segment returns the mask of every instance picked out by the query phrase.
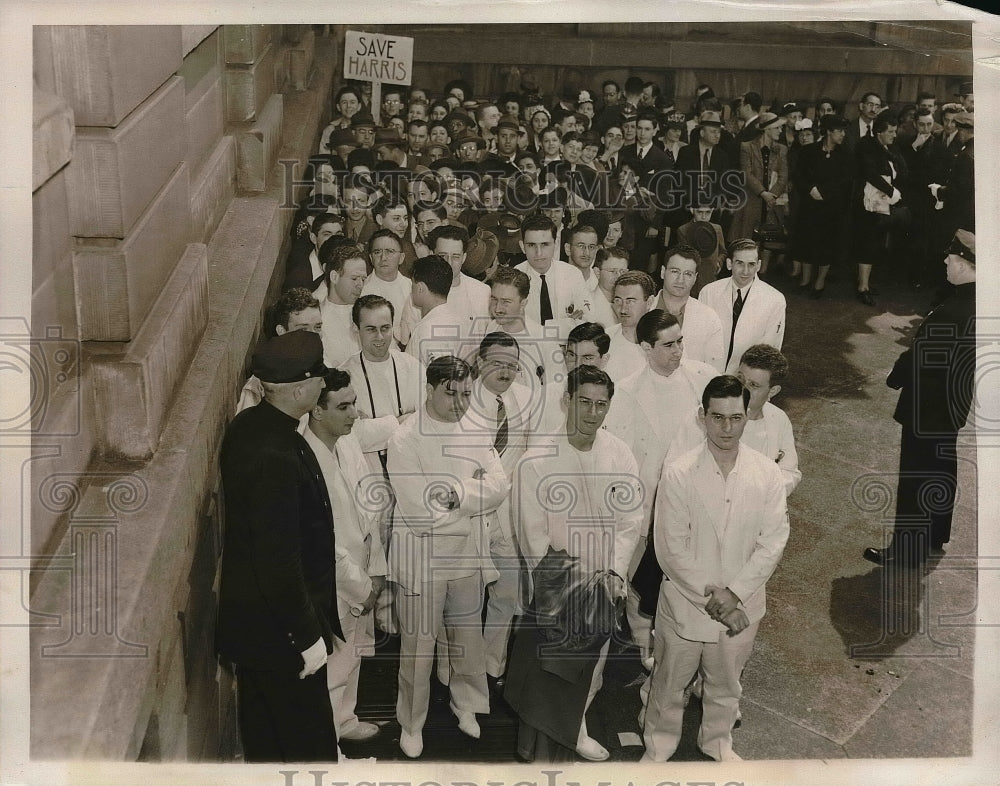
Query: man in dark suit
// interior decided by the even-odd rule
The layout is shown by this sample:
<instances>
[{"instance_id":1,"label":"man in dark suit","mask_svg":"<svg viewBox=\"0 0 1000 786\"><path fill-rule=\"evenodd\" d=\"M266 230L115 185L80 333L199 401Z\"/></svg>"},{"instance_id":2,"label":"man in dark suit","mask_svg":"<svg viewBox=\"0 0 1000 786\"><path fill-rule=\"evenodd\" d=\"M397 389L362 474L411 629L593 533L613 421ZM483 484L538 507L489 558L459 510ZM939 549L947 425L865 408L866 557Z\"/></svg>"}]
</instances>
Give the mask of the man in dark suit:
<instances>
[{"instance_id":1,"label":"man in dark suit","mask_svg":"<svg viewBox=\"0 0 1000 786\"><path fill-rule=\"evenodd\" d=\"M845 140L841 147L847 153L856 161L859 139L874 136L872 125L875 119L881 112L884 106L883 100L877 93L869 92L863 95L858 105L858 117L846 128Z\"/></svg>"},{"instance_id":2,"label":"man in dark suit","mask_svg":"<svg viewBox=\"0 0 1000 786\"><path fill-rule=\"evenodd\" d=\"M621 163L630 167L636 176L640 187L649 188L654 194L660 173L673 169L674 165L669 156L654 141L658 127L658 120L654 111L644 110L636 120L636 143L621 148L620 155ZM659 268L657 255L663 246L658 240L661 236L665 214L662 201L657 198L653 205L657 209L650 211L636 211L633 228L635 240L633 261L636 268L653 274Z\"/></svg>"},{"instance_id":3,"label":"man in dark suit","mask_svg":"<svg viewBox=\"0 0 1000 786\"><path fill-rule=\"evenodd\" d=\"M323 348L319 334L300 329L267 340L253 356L253 371L263 384L264 400L236 416L225 431L220 458L226 517L216 644L220 657L234 665L238 691L238 722L247 761L337 761L337 740L327 685L326 664L335 635L343 639L336 608L334 523L331 505L317 459L297 429L300 418L314 407L324 386Z\"/></svg>"},{"instance_id":4,"label":"man in dark suit","mask_svg":"<svg viewBox=\"0 0 1000 786\"><path fill-rule=\"evenodd\" d=\"M975 330L975 235L960 229L948 250L945 262L948 280L955 288L953 294L929 314L918 327L912 346L899 357L887 379L888 386L901 392L893 417L902 427L895 525L892 543L888 548L866 548L862 554L865 559L879 565L919 566L931 555L940 556L944 544L950 541L953 509L957 485L956 435L966 421L974 395L976 335Z\"/></svg>"},{"instance_id":5,"label":"man in dark suit","mask_svg":"<svg viewBox=\"0 0 1000 786\"><path fill-rule=\"evenodd\" d=\"M699 124L691 143L679 151L677 158L677 168L683 175L683 187L687 191L688 209L697 206L698 201L695 197L699 191L719 210L717 222L723 229L725 235L729 239L729 228L732 222L732 212L721 205L727 180L739 167L720 145L722 134L721 113L707 109L699 116Z\"/></svg>"},{"instance_id":6,"label":"man in dark suit","mask_svg":"<svg viewBox=\"0 0 1000 786\"><path fill-rule=\"evenodd\" d=\"M946 230L966 229L972 231L975 221L975 177L974 146L974 114L964 112L955 116L954 121L958 130L957 137L963 146L956 157L946 180L943 184L929 184L930 192L943 204L941 219Z\"/></svg>"},{"instance_id":7,"label":"man in dark suit","mask_svg":"<svg viewBox=\"0 0 1000 786\"><path fill-rule=\"evenodd\" d=\"M758 93L749 91L740 98L737 113L744 124L736 136L736 143L751 142L760 135L758 124L759 116L762 103L762 96Z\"/></svg>"}]
</instances>

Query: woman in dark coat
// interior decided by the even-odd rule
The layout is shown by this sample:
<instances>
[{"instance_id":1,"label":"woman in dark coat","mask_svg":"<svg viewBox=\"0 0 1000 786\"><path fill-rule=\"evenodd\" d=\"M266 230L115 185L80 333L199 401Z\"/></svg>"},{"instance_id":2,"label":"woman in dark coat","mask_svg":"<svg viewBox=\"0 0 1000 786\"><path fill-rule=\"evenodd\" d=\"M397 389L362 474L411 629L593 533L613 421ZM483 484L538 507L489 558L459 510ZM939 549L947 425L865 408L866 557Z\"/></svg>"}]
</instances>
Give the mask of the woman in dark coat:
<instances>
[{"instance_id":1,"label":"woman in dark coat","mask_svg":"<svg viewBox=\"0 0 1000 786\"><path fill-rule=\"evenodd\" d=\"M800 149L795 174L795 188L800 197L800 210L795 226L793 244L802 263L801 289L810 288L814 266L818 268L816 279L811 288L810 297L818 300L822 295L830 266L838 257L846 240L844 228L848 212L851 189L850 155L841 147L850 121L838 116L826 115L819 121L823 140Z\"/></svg>"}]
</instances>

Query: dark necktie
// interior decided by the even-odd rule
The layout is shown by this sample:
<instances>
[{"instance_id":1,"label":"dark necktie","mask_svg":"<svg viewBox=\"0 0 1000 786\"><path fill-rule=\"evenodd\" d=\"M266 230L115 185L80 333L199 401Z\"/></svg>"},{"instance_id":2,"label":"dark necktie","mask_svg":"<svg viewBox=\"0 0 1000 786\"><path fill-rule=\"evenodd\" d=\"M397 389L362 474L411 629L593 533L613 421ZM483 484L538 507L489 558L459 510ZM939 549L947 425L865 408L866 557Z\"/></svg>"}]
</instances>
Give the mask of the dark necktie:
<instances>
[{"instance_id":1,"label":"dark necktie","mask_svg":"<svg viewBox=\"0 0 1000 786\"><path fill-rule=\"evenodd\" d=\"M553 318L552 304L550 298L545 274L540 274L541 278L540 301L540 320L541 324L545 324L549 320Z\"/></svg>"},{"instance_id":2,"label":"dark necktie","mask_svg":"<svg viewBox=\"0 0 1000 786\"><path fill-rule=\"evenodd\" d=\"M873 132L872 125L868 123L866 134L867 137L871 137L873 136Z\"/></svg>"},{"instance_id":3,"label":"dark necktie","mask_svg":"<svg viewBox=\"0 0 1000 786\"><path fill-rule=\"evenodd\" d=\"M509 425L503 401L501 395L496 395L497 407L497 422L498 428L494 443L494 448L499 455L503 455L508 445L509 439Z\"/></svg>"},{"instance_id":4,"label":"dark necktie","mask_svg":"<svg viewBox=\"0 0 1000 786\"><path fill-rule=\"evenodd\" d=\"M741 313L745 302L742 291L737 288L737 295L733 305L732 318L732 325L729 346L726 361L727 366L732 356L735 331L739 317Z\"/></svg>"},{"instance_id":5,"label":"dark necktie","mask_svg":"<svg viewBox=\"0 0 1000 786\"><path fill-rule=\"evenodd\" d=\"M609 170L614 170L617 165L617 155L615 154L610 158L609 163Z\"/></svg>"},{"instance_id":6,"label":"dark necktie","mask_svg":"<svg viewBox=\"0 0 1000 786\"><path fill-rule=\"evenodd\" d=\"M710 165L709 156L709 148L706 148L703 153L702 166L703 171L707 171Z\"/></svg>"},{"instance_id":7,"label":"dark necktie","mask_svg":"<svg viewBox=\"0 0 1000 786\"><path fill-rule=\"evenodd\" d=\"M639 152L639 156L638 156L640 161L644 159L645 158L646 152L644 149L640 148Z\"/></svg>"}]
</instances>

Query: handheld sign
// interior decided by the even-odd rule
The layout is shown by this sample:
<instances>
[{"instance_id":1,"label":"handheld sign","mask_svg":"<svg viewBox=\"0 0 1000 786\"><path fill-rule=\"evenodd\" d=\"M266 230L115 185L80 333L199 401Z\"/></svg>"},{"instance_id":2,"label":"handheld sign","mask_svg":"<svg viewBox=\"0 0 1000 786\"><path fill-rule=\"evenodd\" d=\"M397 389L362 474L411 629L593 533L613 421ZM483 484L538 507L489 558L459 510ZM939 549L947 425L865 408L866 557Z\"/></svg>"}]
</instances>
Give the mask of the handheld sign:
<instances>
[{"instance_id":1,"label":"handheld sign","mask_svg":"<svg viewBox=\"0 0 1000 786\"><path fill-rule=\"evenodd\" d=\"M372 114L376 122L380 122L381 82L410 86L412 80L413 38L409 37L347 30L345 36L343 75L345 80L372 81Z\"/></svg>"}]
</instances>

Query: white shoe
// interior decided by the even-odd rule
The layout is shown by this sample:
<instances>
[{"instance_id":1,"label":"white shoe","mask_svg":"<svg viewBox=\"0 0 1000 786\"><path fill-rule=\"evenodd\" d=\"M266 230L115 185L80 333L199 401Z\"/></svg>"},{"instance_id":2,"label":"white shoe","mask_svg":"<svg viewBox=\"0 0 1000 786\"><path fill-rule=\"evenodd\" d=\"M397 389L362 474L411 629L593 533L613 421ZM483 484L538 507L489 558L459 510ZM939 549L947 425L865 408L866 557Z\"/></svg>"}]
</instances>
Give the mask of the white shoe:
<instances>
[{"instance_id":1,"label":"white shoe","mask_svg":"<svg viewBox=\"0 0 1000 786\"><path fill-rule=\"evenodd\" d=\"M737 754L736 752L731 749L722 752L719 761L743 761L742 757Z\"/></svg>"},{"instance_id":2,"label":"white shoe","mask_svg":"<svg viewBox=\"0 0 1000 786\"><path fill-rule=\"evenodd\" d=\"M409 734L402 730L399 743L400 748L405 755L410 758L417 758L421 756L423 749L423 744L422 733Z\"/></svg>"},{"instance_id":3,"label":"white shoe","mask_svg":"<svg viewBox=\"0 0 1000 786\"><path fill-rule=\"evenodd\" d=\"M587 736L579 739L576 746L576 753L587 760L596 762L608 760L610 754L607 749L591 737Z\"/></svg>"},{"instance_id":4,"label":"white shoe","mask_svg":"<svg viewBox=\"0 0 1000 786\"><path fill-rule=\"evenodd\" d=\"M380 727L374 723L360 722L346 732L340 735L340 740L357 741L364 741L372 738L376 736L380 733Z\"/></svg>"},{"instance_id":5,"label":"white shoe","mask_svg":"<svg viewBox=\"0 0 1000 786\"><path fill-rule=\"evenodd\" d=\"M481 736L481 730L474 712L458 710L454 705L450 705L451 710L458 720L458 726L461 731L468 736L474 739L479 739Z\"/></svg>"}]
</instances>

